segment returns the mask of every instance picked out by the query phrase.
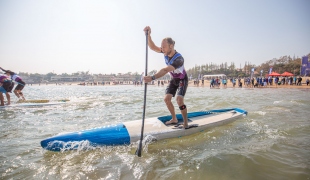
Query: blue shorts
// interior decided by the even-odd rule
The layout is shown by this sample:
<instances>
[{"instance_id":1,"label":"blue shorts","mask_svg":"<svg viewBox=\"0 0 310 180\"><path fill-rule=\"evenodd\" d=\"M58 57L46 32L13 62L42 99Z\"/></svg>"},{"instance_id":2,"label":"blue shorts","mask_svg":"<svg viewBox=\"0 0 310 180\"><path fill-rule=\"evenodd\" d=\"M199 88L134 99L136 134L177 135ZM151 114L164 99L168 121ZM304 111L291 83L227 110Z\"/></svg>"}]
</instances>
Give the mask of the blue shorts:
<instances>
[{"instance_id":1,"label":"blue shorts","mask_svg":"<svg viewBox=\"0 0 310 180\"><path fill-rule=\"evenodd\" d=\"M7 92L1 85L0 87L0 92L2 93L6 93Z\"/></svg>"}]
</instances>

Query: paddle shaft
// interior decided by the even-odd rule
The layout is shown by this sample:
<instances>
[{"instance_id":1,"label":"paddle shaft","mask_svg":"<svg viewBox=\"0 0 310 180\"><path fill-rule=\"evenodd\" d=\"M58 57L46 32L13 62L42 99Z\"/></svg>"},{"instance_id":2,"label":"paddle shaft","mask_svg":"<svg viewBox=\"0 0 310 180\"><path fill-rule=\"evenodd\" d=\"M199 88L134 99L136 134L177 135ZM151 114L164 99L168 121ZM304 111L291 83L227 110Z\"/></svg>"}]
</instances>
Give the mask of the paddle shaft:
<instances>
[{"instance_id":1,"label":"paddle shaft","mask_svg":"<svg viewBox=\"0 0 310 180\"><path fill-rule=\"evenodd\" d=\"M145 83L144 90L144 103L143 108L142 121L141 134L138 148L136 153L138 157L141 157L142 151L142 145L144 129L145 114L146 104L146 99L147 87L147 83ZM146 54L145 71L145 76L147 76L148 64L148 31L146 31Z\"/></svg>"}]
</instances>

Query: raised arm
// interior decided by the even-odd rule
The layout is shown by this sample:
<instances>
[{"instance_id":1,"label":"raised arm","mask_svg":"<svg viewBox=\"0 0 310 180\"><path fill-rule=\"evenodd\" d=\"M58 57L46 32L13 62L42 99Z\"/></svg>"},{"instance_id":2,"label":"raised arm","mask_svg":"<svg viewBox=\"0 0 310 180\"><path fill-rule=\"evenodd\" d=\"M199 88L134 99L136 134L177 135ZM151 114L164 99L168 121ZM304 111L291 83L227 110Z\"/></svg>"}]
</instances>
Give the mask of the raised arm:
<instances>
[{"instance_id":1,"label":"raised arm","mask_svg":"<svg viewBox=\"0 0 310 180\"><path fill-rule=\"evenodd\" d=\"M156 44L152 41L151 34L151 28L148 26L147 25L144 29L145 34L147 31L148 33L148 44L149 48L156 52L160 53L161 52L161 48L155 45Z\"/></svg>"}]
</instances>

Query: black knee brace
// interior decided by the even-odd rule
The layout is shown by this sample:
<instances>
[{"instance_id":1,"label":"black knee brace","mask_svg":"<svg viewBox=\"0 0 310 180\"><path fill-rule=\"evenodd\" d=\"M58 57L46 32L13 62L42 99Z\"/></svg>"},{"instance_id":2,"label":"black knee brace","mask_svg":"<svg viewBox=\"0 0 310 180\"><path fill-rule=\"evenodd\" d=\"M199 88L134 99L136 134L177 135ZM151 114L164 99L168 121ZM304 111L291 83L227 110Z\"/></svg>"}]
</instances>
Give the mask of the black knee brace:
<instances>
[{"instance_id":1,"label":"black knee brace","mask_svg":"<svg viewBox=\"0 0 310 180\"><path fill-rule=\"evenodd\" d=\"M178 109L182 110L186 109L186 105L183 105L178 107L180 108Z\"/></svg>"}]
</instances>

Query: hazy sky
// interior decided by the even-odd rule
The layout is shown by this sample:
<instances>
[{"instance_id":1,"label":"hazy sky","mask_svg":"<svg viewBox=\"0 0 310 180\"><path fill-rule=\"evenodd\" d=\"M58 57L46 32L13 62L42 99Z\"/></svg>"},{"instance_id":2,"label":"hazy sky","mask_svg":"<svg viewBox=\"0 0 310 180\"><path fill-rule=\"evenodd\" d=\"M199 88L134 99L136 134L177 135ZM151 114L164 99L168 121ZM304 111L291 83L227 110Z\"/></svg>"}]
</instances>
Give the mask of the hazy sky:
<instances>
[{"instance_id":1,"label":"hazy sky","mask_svg":"<svg viewBox=\"0 0 310 180\"><path fill-rule=\"evenodd\" d=\"M0 0L0 67L18 72L45 73L51 72L60 73L73 73L79 71L90 71L90 73L111 73L144 72L145 62L145 37L143 29L147 25L151 26L153 41L159 46L163 38L172 37L176 42L175 48L184 56L186 69L199 65L209 63L235 62L238 67L248 61L254 64L258 65L268 60L285 55L302 56L310 53L310 0L156 0L21 0ZM149 50L148 70L158 70L165 66L163 55Z\"/></svg>"}]
</instances>

